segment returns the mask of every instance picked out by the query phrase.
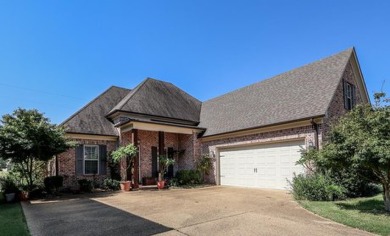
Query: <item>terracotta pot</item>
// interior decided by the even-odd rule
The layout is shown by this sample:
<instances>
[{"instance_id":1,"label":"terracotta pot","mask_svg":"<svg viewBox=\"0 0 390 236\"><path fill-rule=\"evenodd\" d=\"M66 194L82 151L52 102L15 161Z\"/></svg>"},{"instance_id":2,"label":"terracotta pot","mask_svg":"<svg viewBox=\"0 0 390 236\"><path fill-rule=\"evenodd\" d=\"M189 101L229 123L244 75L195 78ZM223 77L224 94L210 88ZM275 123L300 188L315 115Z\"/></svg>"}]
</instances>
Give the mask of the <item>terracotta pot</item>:
<instances>
[{"instance_id":1,"label":"terracotta pot","mask_svg":"<svg viewBox=\"0 0 390 236\"><path fill-rule=\"evenodd\" d=\"M158 181L157 184L158 189L163 189L165 186L165 182L163 179L162 181Z\"/></svg>"},{"instance_id":2,"label":"terracotta pot","mask_svg":"<svg viewBox=\"0 0 390 236\"><path fill-rule=\"evenodd\" d=\"M120 181L120 186L122 191L130 191L131 187L131 182L129 181L122 181L121 183Z\"/></svg>"},{"instance_id":3,"label":"terracotta pot","mask_svg":"<svg viewBox=\"0 0 390 236\"><path fill-rule=\"evenodd\" d=\"M23 191L19 193L19 199L22 201L27 201L28 199L28 197L29 193L24 191Z\"/></svg>"}]
</instances>

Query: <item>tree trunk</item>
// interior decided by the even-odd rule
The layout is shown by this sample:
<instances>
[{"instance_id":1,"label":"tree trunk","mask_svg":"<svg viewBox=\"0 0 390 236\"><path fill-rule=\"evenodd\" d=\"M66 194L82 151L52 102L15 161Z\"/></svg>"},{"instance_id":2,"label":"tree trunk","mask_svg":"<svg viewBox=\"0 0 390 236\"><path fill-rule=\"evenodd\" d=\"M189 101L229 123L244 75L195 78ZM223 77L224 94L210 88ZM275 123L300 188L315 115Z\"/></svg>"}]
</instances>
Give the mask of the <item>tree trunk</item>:
<instances>
[{"instance_id":1,"label":"tree trunk","mask_svg":"<svg viewBox=\"0 0 390 236\"><path fill-rule=\"evenodd\" d=\"M384 200L385 210L389 212L390 212L390 185L383 185L384 196L383 194Z\"/></svg>"}]
</instances>

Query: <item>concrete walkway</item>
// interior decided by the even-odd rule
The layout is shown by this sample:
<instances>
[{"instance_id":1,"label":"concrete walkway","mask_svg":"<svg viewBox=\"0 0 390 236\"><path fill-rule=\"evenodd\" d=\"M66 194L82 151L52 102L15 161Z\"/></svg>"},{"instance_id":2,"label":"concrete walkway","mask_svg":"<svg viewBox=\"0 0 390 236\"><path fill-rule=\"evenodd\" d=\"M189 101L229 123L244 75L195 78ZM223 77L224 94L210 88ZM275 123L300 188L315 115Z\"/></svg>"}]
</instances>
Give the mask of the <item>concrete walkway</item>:
<instances>
[{"instance_id":1,"label":"concrete walkway","mask_svg":"<svg viewBox=\"0 0 390 236\"><path fill-rule=\"evenodd\" d=\"M140 191L97 196L85 199L64 200L44 203L36 202L22 204L32 236L37 235L151 235L155 234L168 235L303 235L370 235L369 233L338 224L315 215L301 208L297 203L292 200L291 195L283 191L220 187L213 187L201 189L154 191Z\"/></svg>"}]
</instances>

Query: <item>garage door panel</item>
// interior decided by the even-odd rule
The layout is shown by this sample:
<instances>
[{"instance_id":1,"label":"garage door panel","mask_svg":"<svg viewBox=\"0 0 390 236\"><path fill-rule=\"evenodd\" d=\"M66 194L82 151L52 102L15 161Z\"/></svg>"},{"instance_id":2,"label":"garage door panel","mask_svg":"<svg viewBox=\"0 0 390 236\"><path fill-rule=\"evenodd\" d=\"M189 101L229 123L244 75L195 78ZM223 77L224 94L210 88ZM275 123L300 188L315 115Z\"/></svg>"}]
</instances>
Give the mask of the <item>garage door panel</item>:
<instances>
[{"instance_id":1,"label":"garage door panel","mask_svg":"<svg viewBox=\"0 0 390 236\"><path fill-rule=\"evenodd\" d=\"M288 142L253 147L237 148L220 151L220 175L221 185L226 185L250 187L284 189L288 188L288 180L291 180L294 172L298 174L304 171L302 166L296 166L296 161L301 157L301 151L304 147L304 141L296 141L292 142Z\"/></svg>"}]
</instances>

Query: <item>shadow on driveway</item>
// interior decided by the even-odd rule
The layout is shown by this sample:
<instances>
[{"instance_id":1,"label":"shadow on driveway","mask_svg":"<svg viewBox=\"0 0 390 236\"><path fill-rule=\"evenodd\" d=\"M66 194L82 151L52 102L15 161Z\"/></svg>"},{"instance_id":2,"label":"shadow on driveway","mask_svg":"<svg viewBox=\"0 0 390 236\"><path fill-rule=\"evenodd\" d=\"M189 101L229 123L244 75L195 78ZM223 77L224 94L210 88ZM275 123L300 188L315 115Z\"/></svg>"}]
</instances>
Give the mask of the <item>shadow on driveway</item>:
<instances>
[{"instance_id":1,"label":"shadow on driveway","mask_svg":"<svg viewBox=\"0 0 390 236\"><path fill-rule=\"evenodd\" d=\"M166 232L172 229L129 213L86 198L72 199L53 202L36 203L32 204L26 202L22 204L28 225L32 236L61 235L149 235Z\"/></svg>"}]
</instances>

